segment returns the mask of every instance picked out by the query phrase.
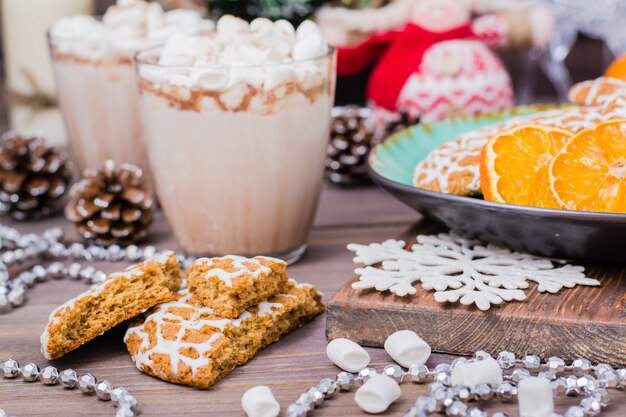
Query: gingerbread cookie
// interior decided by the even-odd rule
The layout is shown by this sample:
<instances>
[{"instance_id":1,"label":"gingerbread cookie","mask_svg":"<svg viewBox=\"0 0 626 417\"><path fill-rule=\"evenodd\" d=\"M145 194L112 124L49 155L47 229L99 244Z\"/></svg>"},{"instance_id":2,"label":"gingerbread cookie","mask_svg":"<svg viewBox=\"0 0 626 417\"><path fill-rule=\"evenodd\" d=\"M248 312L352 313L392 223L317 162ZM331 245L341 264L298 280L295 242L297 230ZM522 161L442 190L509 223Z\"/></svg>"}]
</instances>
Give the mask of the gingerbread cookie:
<instances>
[{"instance_id":1,"label":"gingerbread cookie","mask_svg":"<svg viewBox=\"0 0 626 417\"><path fill-rule=\"evenodd\" d=\"M52 312L45 330L41 337L41 351L47 360L58 358L75 349L117 325L136 316L147 309L161 303L175 299L176 293L180 287L182 279L176 256L173 252L168 252L128 268L121 272L112 274L103 282L92 286L89 290L70 300Z\"/></svg>"},{"instance_id":2,"label":"gingerbread cookie","mask_svg":"<svg viewBox=\"0 0 626 417\"><path fill-rule=\"evenodd\" d=\"M219 258L201 258L196 260L188 272L188 288L194 295L191 303L204 307L211 307L216 314L228 318L236 318L245 310L276 294L283 292L288 282L288 277L285 271L287 265L283 260L259 256L252 258L231 255Z\"/></svg>"},{"instance_id":3,"label":"gingerbread cookie","mask_svg":"<svg viewBox=\"0 0 626 417\"><path fill-rule=\"evenodd\" d=\"M600 122L618 117L623 117L626 112L623 107L610 102L604 106L559 108L526 116L515 117L504 122L484 127L480 129L463 134L454 141L449 142L434 150L422 161L415 167L413 183L417 187L429 190L464 196L474 196L483 194L480 187L480 154L488 139L497 133L515 127L530 124L561 127L576 132L594 125Z\"/></svg>"},{"instance_id":4,"label":"gingerbread cookie","mask_svg":"<svg viewBox=\"0 0 626 417\"><path fill-rule=\"evenodd\" d=\"M290 279L286 293L275 296L244 312L237 319L229 319L218 316L210 307L197 307L189 302L193 295L187 290L180 291L178 300L159 305L143 319L132 325L128 330L125 337L127 348L137 367L141 371L166 381L188 385L198 388L207 388L229 373L237 366L243 364L253 357L258 350L276 341L283 335L307 322L324 310L320 294L312 287L306 284L298 285Z\"/></svg>"}]
</instances>

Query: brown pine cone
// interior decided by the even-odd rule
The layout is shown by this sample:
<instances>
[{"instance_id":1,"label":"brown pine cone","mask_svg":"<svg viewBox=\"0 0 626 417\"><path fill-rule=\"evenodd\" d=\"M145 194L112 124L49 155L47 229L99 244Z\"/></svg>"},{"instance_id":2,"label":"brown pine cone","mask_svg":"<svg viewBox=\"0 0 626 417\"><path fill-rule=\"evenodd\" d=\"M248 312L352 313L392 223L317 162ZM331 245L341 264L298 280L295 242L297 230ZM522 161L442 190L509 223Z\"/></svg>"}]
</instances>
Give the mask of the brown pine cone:
<instances>
[{"instance_id":1,"label":"brown pine cone","mask_svg":"<svg viewBox=\"0 0 626 417\"><path fill-rule=\"evenodd\" d=\"M378 141L380 137L378 127L370 110L357 106L351 105L342 107L335 107L332 112L331 134L329 143L327 147L326 168L326 177L333 183L344 186L364 184L370 182L367 173L367 158L370 150Z\"/></svg>"},{"instance_id":2,"label":"brown pine cone","mask_svg":"<svg viewBox=\"0 0 626 417\"><path fill-rule=\"evenodd\" d=\"M0 144L0 213L5 213L17 220L35 219L50 215L59 205L61 199L68 187L71 177L71 168L66 154L52 146L48 145L43 137L34 135L28 136L23 136L13 132L8 132L2 136Z\"/></svg>"},{"instance_id":3,"label":"brown pine cone","mask_svg":"<svg viewBox=\"0 0 626 417\"><path fill-rule=\"evenodd\" d=\"M113 244L126 245L132 244L144 237L152 220L156 205L155 200L139 168L130 164L122 164L117 167L113 161L108 160L100 170L85 170L84 178L73 186L70 191L71 199L65 207L65 216L71 222L75 223L78 232L85 240L104 246L109 246Z\"/></svg>"}]
</instances>

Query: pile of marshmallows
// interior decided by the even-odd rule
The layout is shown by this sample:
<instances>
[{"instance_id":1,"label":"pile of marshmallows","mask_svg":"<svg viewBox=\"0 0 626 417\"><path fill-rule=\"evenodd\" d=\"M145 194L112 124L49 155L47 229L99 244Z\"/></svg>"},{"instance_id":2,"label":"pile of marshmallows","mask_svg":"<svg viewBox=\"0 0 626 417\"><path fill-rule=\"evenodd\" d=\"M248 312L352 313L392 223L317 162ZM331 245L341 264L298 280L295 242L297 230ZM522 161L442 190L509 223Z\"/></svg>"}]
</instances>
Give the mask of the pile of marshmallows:
<instances>
[{"instance_id":1,"label":"pile of marshmallows","mask_svg":"<svg viewBox=\"0 0 626 417\"><path fill-rule=\"evenodd\" d=\"M282 83L295 79L302 84L305 89L319 85L326 63L322 61L310 61L325 56L328 52L328 47L318 26L310 20L305 21L296 29L286 20L271 21L265 18L258 18L249 23L239 18L226 14L216 23L216 31L205 36L196 37L181 34L170 37L161 52L158 62L159 66L147 66L139 68L142 77L156 84L164 82L174 87L195 88L211 91L226 89L242 81L249 86L270 90Z\"/></svg>"},{"instance_id":2,"label":"pile of marshmallows","mask_svg":"<svg viewBox=\"0 0 626 417\"><path fill-rule=\"evenodd\" d=\"M354 399L358 406L368 413L382 413L401 396L401 390L397 382L389 376L377 373L366 381L356 392ZM409 330L402 330L394 333L387 338L384 345L386 352L400 365L407 368L417 364L422 366L431 355L431 347L414 332ZM553 396L549 380L537 377L529 377L520 381L518 387L518 398L521 416L542 416L552 414L553 406ZM451 382L453 386L462 385L472 388L480 383L487 383L496 386L503 382L503 372L497 361L490 356L479 361L456 364L452 370ZM330 342L327 347L328 358L337 366L347 372L357 372L367 367L370 361L369 354L360 346L351 340L340 338ZM242 406L248 417L277 417L281 407L267 386L256 386L245 392L242 398Z\"/></svg>"},{"instance_id":3,"label":"pile of marshmallows","mask_svg":"<svg viewBox=\"0 0 626 417\"><path fill-rule=\"evenodd\" d=\"M119 55L127 55L149 47L160 45L175 34L193 35L214 30L214 22L202 18L200 14L190 10L180 9L164 12L160 4L155 2L148 3L143 0L118 0L116 4L108 8L101 21L87 15L77 15L60 19L52 28L50 34L56 49L62 52L72 54L81 58L96 60Z\"/></svg>"}]
</instances>

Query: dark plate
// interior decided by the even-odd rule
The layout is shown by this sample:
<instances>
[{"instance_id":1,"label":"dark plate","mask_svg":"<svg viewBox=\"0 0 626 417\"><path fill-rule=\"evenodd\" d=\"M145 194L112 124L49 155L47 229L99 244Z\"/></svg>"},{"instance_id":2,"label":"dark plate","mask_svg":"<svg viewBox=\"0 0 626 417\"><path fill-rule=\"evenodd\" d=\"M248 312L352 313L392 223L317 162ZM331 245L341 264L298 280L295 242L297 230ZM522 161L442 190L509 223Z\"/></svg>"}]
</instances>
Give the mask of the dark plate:
<instances>
[{"instance_id":1,"label":"dark plate","mask_svg":"<svg viewBox=\"0 0 626 417\"><path fill-rule=\"evenodd\" d=\"M547 209L490 202L475 198L456 196L412 187L413 167L433 149L465 132L492 123L504 120L520 113L526 113L534 110L525 108L503 113L466 118L451 119L429 125L418 125L391 136L373 149L368 160L370 175L375 182L407 205L426 216L437 220L465 236L508 247L514 250L547 257L568 259L587 264L626 264L626 214L601 213Z\"/></svg>"}]
</instances>

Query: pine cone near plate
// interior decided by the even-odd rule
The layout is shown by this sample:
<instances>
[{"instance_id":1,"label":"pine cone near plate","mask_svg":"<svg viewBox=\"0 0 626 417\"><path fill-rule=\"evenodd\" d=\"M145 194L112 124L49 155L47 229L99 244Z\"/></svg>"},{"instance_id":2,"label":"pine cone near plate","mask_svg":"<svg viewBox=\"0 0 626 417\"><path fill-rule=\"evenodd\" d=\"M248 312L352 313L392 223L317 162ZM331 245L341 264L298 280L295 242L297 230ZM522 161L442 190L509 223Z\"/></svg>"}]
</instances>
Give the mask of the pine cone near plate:
<instances>
[{"instance_id":1,"label":"pine cone near plate","mask_svg":"<svg viewBox=\"0 0 626 417\"><path fill-rule=\"evenodd\" d=\"M335 107L332 112L331 133L327 149L326 164L326 177L333 183L345 186L362 184L370 182L367 173L367 158L370 150L380 139L379 129L371 111L366 108L351 105L342 107Z\"/></svg>"},{"instance_id":2,"label":"pine cone near plate","mask_svg":"<svg viewBox=\"0 0 626 417\"><path fill-rule=\"evenodd\" d=\"M130 164L121 164L117 167L114 162L109 159L101 170L85 170L84 178L73 186L70 192L71 199L65 207L65 216L70 222L75 223L78 233L86 240L106 247L113 244L128 245L136 242L144 237L152 220L156 205L155 200L139 168Z\"/></svg>"},{"instance_id":3,"label":"pine cone near plate","mask_svg":"<svg viewBox=\"0 0 626 417\"><path fill-rule=\"evenodd\" d=\"M14 132L7 132L0 140L0 212L7 214L17 220L37 219L50 215L57 209L62 198L66 191L71 180L71 168L65 153L48 144L42 136L34 135L21 135Z\"/></svg>"},{"instance_id":4,"label":"pine cone near plate","mask_svg":"<svg viewBox=\"0 0 626 417\"><path fill-rule=\"evenodd\" d=\"M407 111L402 110L397 113L397 118L386 123L385 128L384 127L385 132L384 137L386 137L419 123L420 119L419 116L414 116L410 115Z\"/></svg>"}]
</instances>

